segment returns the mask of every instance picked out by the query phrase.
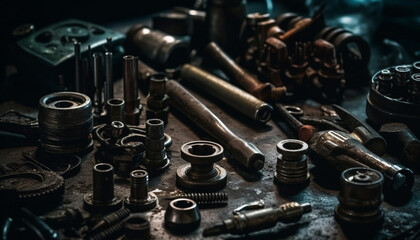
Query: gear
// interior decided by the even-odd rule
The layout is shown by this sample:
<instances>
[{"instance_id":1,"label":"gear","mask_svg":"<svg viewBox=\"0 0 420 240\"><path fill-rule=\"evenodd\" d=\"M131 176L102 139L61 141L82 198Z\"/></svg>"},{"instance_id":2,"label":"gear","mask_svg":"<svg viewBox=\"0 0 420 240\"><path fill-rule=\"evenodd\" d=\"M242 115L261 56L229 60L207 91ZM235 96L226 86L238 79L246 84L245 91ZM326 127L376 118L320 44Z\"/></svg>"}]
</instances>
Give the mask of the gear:
<instances>
[{"instance_id":1,"label":"gear","mask_svg":"<svg viewBox=\"0 0 420 240\"><path fill-rule=\"evenodd\" d=\"M64 179L59 175L55 173L50 171L39 170L37 171L28 171L11 173L9 174L0 176L0 189L12 189L18 191L19 200L19 204L23 206L29 207L34 206L46 206L53 203L58 203L64 192Z\"/></svg>"}]
</instances>

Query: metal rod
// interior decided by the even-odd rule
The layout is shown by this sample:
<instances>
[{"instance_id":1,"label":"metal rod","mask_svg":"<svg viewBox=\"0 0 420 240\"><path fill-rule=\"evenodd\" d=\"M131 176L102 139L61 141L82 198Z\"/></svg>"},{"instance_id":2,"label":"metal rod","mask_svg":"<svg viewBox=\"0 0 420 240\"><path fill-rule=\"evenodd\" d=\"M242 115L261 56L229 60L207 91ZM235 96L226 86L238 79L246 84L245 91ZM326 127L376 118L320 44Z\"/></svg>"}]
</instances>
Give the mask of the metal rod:
<instances>
[{"instance_id":1,"label":"metal rod","mask_svg":"<svg viewBox=\"0 0 420 240\"><path fill-rule=\"evenodd\" d=\"M126 116L126 120L127 124L134 125L139 125L139 119L140 111L137 104L138 89L137 88L137 58L131 55L123 56L123 64L124 70L123 68L124 88L124 100L126 104L125 112Z\"/></svg>"},{"instance_id":2,"label":"metal rod","mask_svg":"<svg viewBox=\"0 0 420 240\"><path fill-rule=\"evenodd\" d=\"M113 79L113 56L112 52L106 52L105 55L105 83L104 102L106 102L110 99L114 98Z\"/></svg>"},{"instance_id":3,"label":"metal rod","mask_svg":"<svg viewBox=\"0 0 420 240\"><path fill-rule=\"evenodd\" d=\"M93 54L94 79L95 95L95 102L94 100L95 106L95 113L101 113L102 111L102 62L103 54L97 52Z\"/></svg>"},{"instance_id":4,"label":"metal rod","mask_svg":"<svg viewBox=\"0 0 420 240\"><path fill-rule=\"evenodd\" d=\"M79 42L74 42L74 47L75 65L75 81L74 90L77 92L81 92L81 72L82 68L81 55L81 43Z\"/></svg>"}]
</instances>

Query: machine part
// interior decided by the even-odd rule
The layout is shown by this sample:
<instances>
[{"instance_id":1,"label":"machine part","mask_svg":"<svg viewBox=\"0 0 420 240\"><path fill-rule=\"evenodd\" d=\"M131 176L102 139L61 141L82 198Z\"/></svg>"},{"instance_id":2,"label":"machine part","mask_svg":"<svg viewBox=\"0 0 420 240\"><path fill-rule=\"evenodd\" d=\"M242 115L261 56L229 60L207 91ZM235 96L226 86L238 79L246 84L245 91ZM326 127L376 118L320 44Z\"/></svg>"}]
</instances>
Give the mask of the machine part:
<instances>
[{"instance_id":1,"label":"machine part","mask_svg":"<svg viewBox=\"0 0 420 240\"><path fill-rule=\"evenodd\" d=\"M383 200L382 189L384 178L380 172L373 169L361 167L355 167L343 171L340 178L341 180L341 189L338 196L339 204L335 209L335 216L338 221L353 224L381 224L383 219L383 211L381 207L381 204Z\"/></svg>"},{"instance_id":2,"label":"machine part","mask_svg":"<svg viewBox=\"0 0 420 240\"><path fill-rule=\"evenodd\" d=\"M134 212L139 212L146 211L152 209L156 206L157 197L155 195L148 193L148 173L143 170L135 170L130 173L131 187L130 196L124 199L124 206Z\"/></svg>"},{"instance_id":3,"label":"machine part","mask_svg":"<svg viewBox=\"0 0 420 240\"><path fill-rule=\"evenodd\" d=\"M246 15L246 0L231 0L227 1L217 0L207 0L206 16L205 20L208 31L208 41L213 41L220 45L224 49L228 50L231 56L236 57L239 53L239 47L237 43L239 42L239 32L242 24L245 19Z\"/></svg>"},{"instance_id":4,"label":"machine part","mask_svg":"<svg viewBox=\"0 0 420 240\"><path fill-rule=\"evenodd\" d=\"M73 154L84 153L91 150L93 145L93 141L90 134L93 128L93 124L92 103L89 97L83 94L74 92L57 92L42 97L39 102L40 103L38 117L40 136L40 147L42 151L54 154Z\"/></svg>"},{"instance_id":5,"label":"machine part","mask_svg":"<svg viewBox=\"0 0 420 240\"><path fill-rule=\"evenodd\" d=\"M88 230L90 231L86 234L88 235L92 235L98 232L108 228L122 221L129 216L130 216L131 212L129 209L123 208L107 215L95 222L93 226Z\"/></svg>"},{"instance_id":6,"label":"machine part","mask_svg":"<svg viewBox=\"0 0 420 240\"><path fill-rule=\"evenodd\" d=\"M408 93L408 97L409 101L413 103L420 104L420 73L416 73L412 75L409 83Z\"/></svg>"},{"instance_id":7,"label":"machine part","mask_svg":"<svg viewBox=\"0 0 420 240\"><path fill-rule=\"evenodd\" d=\"M239 207L234 209L232 213L232 214L236 215L240 213L241 211L248 210L261 209L265 207L264 201L263 200L259 200L257 201L251 202L243 205Z\"/></svg>"},{"instance_id":8,"label":"machine part","mask_svg":"<svg viewBox=\"0 0 420 240\"><path fill-rule=\"evenodd\" d=\"M268 208L259 210L251 211L244 213L240 213L233 215L230 219L224 220L222 224L218 225L208 228L204 229L203 233L203 237L214 236L227 233L234 234L245 234L269 228L274 227L279 221L287 223L294 222L298 221L302 216L302 215L311 211L311 205L308 203L300 204L296 202L290 202L281 205L277 208Z\"/></svg>"},{"instance_id":9,"label":"machine part","mask_svg":"<svg viewBox=\"0 0 420 240\"><path fill-rule=\"evenodd\" d=\"M288 49L286 44L274 37L270 37L265 41L261 59L260 60L258 68L258 72L265 81L270 81L275 87L281 87L285 84L283 83L284 77L283 73L287 64L288 56Z\"/></svg>"},{"instance_id":10,"label":"machine part","mask_svg":"<svg viewBox=\"0 0 420 240\"><path fill-rule=\"evenodd\" d=\"M139 125L139 119L141 112L141 107L137 103L138 94L137 83L137 71L138 73L137 66L138 68L137 58L131 55L123 56L123 68L124 66L123 75L124 98L125 104L125 119L127 124L134 125Z\"/></svg>"},{"instance_id":11,"label":"machine part","mask_svg":"<svg viewBox=\"0 0 420 240\"><path fill-rule=\"evenodd\" d=\"M175 36L180 36L191 35L192 29L192 21L190 21L189 17L186 13L176 12L171 12L167 13L161 13L153 16L152 21L152 28Z\"/></svg>"},{"instance_id":12,"label":"machine part","mask_svg":"<svg viewBox=\"0 0 420 240\"><path fill-rule=\"evenodd\" d=\"M105 78L104 95L104 99L105 105L109 99L113 99L114 97L113 81L114 77L113 72L113 53L111 52L105 52Z\"/></svg>"},{"instance_id":13,"label":"machine part","mask_svg":"<svg viewBox=\"0 0 420 240\"><path fill-rule=\"evenodd\" d=\"M120 65L122 56L124 52L123 44L126 38L124 34L112 30L99 25L84 21L75 19L67 19L42 28L23 38L17 41L16 57L19 74L23 74L22 79L28 79L24 84L35 93L46 92L54 92L59 91L59 84L57 80L57 75L63 75L65 82L64 84L75 91L77 91L75 84L75 59L74 42L80 42L80 57L85 58L92 54L89 50L88 46L92 46L91 52L102 52L107 44L106 37L112 37L114 61L115 65ZM88 95L83 86L87 79L82 77L80 92ZM91 76L88 81L92 81ZM38 98L42 96L35 96ZM82 73L84 72L82 67Z\"/></svg>"},{"instance_id":14,"label":"machine part","mask_svg":"<svg viewBox=\"0 0 420 240\"><path fill-rule=\"evenodd\" d=\"M146 131L145 146L145 150L141 163L140 168L145 169L149 174L159 173L167 169L171 164L170 160L167 155L165 146L164 123L161 119L150 119L146 121Z\"/></svg>"},{"instance_id":15,"label":"machine part","mask_svg":"<svg viewBox=\"0 0 420 240\"><path fill-rule=\"evenodd\" d=\"M125 121L125 102L123 99L115 98L111 98L113 99L109 99L106 103L107 117L106 123L109 124L114 121L119 121L124 123Z\"/></svg>"},{"instance_id":16,"label":"machine part","mask_svg":"<svg viewBox=\"0 0 420 240\"><path fill-rule=\"evenodd\" d=\"M181 77L199 87L208 93L234 108L246 116L260 123L265 123L270 120L271 116L272 106L256 98L250 94L231 84L199 68L189 64L184 64L181 69Z\"/></svg>"},{"instance_id":17,"label":"machine part","mask_svg":"<svg viewBox=\"0 0 420 240\"><path fill-rule=\"evenodd\" d=\"M387 144L384 138L380 134L367 124L359 119L343 108L333 103L332 107L340 117L341 121L341 125L342 125L349 131L351 136L355 139L362 143L365 147L374 153L379 156L383 156L386 150Z\"/></svg>"},{"instance_id":18,"label":"machine part","mask_svg":"<svg viewBox=\"0 0 420 240\"><path fill-rule=\"evenodd\" d=\"M140 58L163 68L173 68L189 61L189 43L186 39L173 36L160 31L151 29L143 25L139 24L130 28L127 33L127 52L132 52L138 54ZM155 49L154 51L150 51L150 49Z\"/></svg>"},{"instance_id":19,"label":"machine part","mask_svg":"<svg viewBox=\"0 0 420 240\"><path fill-rule=\"evenodd\" d=\"M381 126L379 132L386 140L388 144L388 149L387 153L391 154L399 158L401 162L405 163L410 166L418 167L420 163L420 141L411 131L405 124L401 123L386 123Z\"/></svg>"},{"instance_id":20,"label":"machine part","mask_svg":"<svg viewBox=\"0 0 420 240\"><path fill-rule=\"evenodd\" d=\"M266 102L277 102L282 100L285 96L287 91L285 87L275 87L269 83L262 83L256 78L241 67L232 60L222 49L218 47L216 43L210 42L205 49L206 53L222 68L231 79L235 81L248 92L259 99Z\"/></svg>"},{"instance_id":21,"label":"machine part","mask_svg":"<svg viewBox=\"0 0 420 240\"><path fill-rule=\"evenodd\" d=\"M49 156L49 155L40 154L37 152L34 154L30 154L26 152L22 152L22 155L25 161L29 161L35 164L42 169L48 171L53 171L61 176L66 179L77 174L80 170L82 159L77 155L70 155L60 156L57 162L57 156L53 155ZM38 158L39 160L34 159Z\"/></svg>"},{"instance_id":22,"label":"machine part","mask_svg":"<svg viewBox=\"0 0 420 240\"><path fill-rule=\"evenodd\" d=\"M377 91L382 94L388 96L390 96L392 93L393 81L393 77L392 72L387 69L383 69L385 70L381 70L377 77Z\"/></svg>"},{"instance_id":23,"label":"machine part","mask_svg":"<svg viewBox=\"0 0 420 240\"><path fill-rule=\"evenodd\" d=\"M55 205L60 201L64 192L64 178L53 172L42 170L30 171L17 171L4 175L0 175L0 189L16 190L18 195L18 205L25 206L32 208L48 207L48 204Z\"/></svg>"},{"instance_id":24,"label":"machine part","mask_svg":"<svg viewBox=\"0 0 420 240\"><path fill-rule=\"evenodd\" d=\"M31 225L42 235L43 239L58 239L58 233L55 231L46 223L32 212L29 210L25 208L20 208L20 214L22 219L21 221L26 225Z\"/></svg>"},{"instance_id":25,"label":"machine part","mask_svg":"<svg viewBox=\"0 0 420 240\"><path fill-rule=\"evenodd\" d=\"M32 117L21 113L14 110L10 110L0 115L0 131L10 132L22 135L26 137L27 139L35 142L39 137L38 119Z\"/></svg>"},{"instance_id":26,"label":"machine part","mask_svg":"<svg viewBox=\"0 0 420 240\"><path fill-rule=\"evenodd\" d=\"M97 163L93 168L93 192L84 196L84 207L87 211L92 212L109 212L114 211L121 208L122 202L120 198L114 195L114 169L112 165L107 163Z\"/></svg>"},{"instance_id":27,"label":"machine part","mask_svg":"<svg viewBox=\"0 0 420 240\"><path fill-rule=\"evenodd\" d=\"M80 227L82 223L90 217L89 213L84 212L78 208L63 208L65 209L60 209L54 210L43 215L42 217L46 223L50 226L55 229L62 228Z\"/></svg>"},{"instance_id":28,"label":"machine part","mask_svg":"<svg viewBox=\"0 0 420 240\"><path fill-rule=\"evenodd\" d=\"M147 97L147 101L146 116L147 119L161 119L166 125L168 122L169 102L169 98L166 93L166 86L167 78L162 74L155 74L150 77L149 86L149 93Z\"/></svg>"},{"instance_id":29,"label":"machine part","mask_svg":"<svg viewBox=\"0 0 420 240\"><path fill-rule=\"evenodd\" d=\"M196 203L193 200L185 198L177 198L179 199L172 200L169 204L166 210L165 215L165 227L171 231L178 234L186 234L192 232L199 227L201 220L201 215Z\"/></svg>"},{"instance_id":30,"label":"machine part","mask_svg":"<svg viewBox=\"0 0 420 240\"><path fill-rule=\"evenodd\" d=\"M331 130L327 131L322 131L315 133L309 143L312 155L311 160L315 165L326 166L332 167L339 171L343 171L349 168L356 167L368 167L379 171L385 176L385 188L390 192L406 192L410 191L414 183L414 174L409 168L405 168L399 165L389 163L366 148L357 140L350 135L340 131Z\"/></svg>"},{"instance_id":31,"label":"machine part","mask_svg":"<svg viewBox=\"0 0 420 240\"><path fill-rule=\"evenodd\" d=\"M413 74L408 81L408 91L406 89L404 94L408 95L408 99L401 96L395 95L394 86L396 81L396 67L389 67L379 71L372 77L371 81L370 90L367 96L366 103L366 115L371 121L378 125L391 122L401 122L407 125L416 135L420 135L420 125L418 124L420 120L420 112L417 110L420 109L420 103L409 99L413 97L413 94L418 94L419 91L414 91L418 93L413 93L412 87L413 83L416 87L416 81L413 81ZM382 70L389 70L393 76L394 84L390 94L385 94L381 92L379 86L381 84ZM403 70L410 68L410 72L416 72L414 65L403 65L398 69ZM417 79L416 74L414 74L414 78ZM404 72L399 74L406 75ZM416 65L416 62L412 64Z\"/></svg>"},{"instance_id":32,"label":"machine part","mask_svg":"<svg viewBox=\"0 0 420 240\"><path fill-rule=\"evenodd\" d=\"M122 236L124 232L123 230L124 222L119 222L103 230L92 236L86 238L84 239L91 240L100 240L117 239L121 236Z\"/></svg>"},{"instance_id":33,"label":"machine part","mask_svg":"<svg viewBox=\"0 0 420 240\"><path fill-rule=\"evenodd\" d=\"M274 174L274 180L281 184L301 184L308 181L310 176L307 165L307 159L308 145L304 142L300 140L292 139L281 140L277 145L277 152L280 154L277 158L276 171Z\"/></svg>"},{"instance_id":34,"label":"machine part","mask_svg":"<svg viewBox=\"0 0 420 240\"><path fill-rule=\"evenodd\" d=\"M308 43L302 42L295 42L294 45L293 51L289 57L287 62L288 66L285 71L285 76L289 83L293 85L302 86L304 85L305 77L305 69L308 67L309 63L306 56L308 51ZM299 89L298 87L297 90Z\"/></svg>"},{"instance_id":35,"label":"machine part","mask_svg":"<svg viewBox=\"0 0 420 240\"><path fill-rule=\"evenodd\" d=\"M183 188L195 191L199 190L203 191L216 191L226 186L227 182L227 173L225 169L215 163L223 159L224 150L222 146L214 142L200 140L198 141L193 141L186 143L181 146L181 155L182 159L190 163L181 166L177 169L176 178L176 184Z\"/></svg>"},{"instance_id":36,"label":"machine part","mask_svg":"<svg viewBox=\"0 0 420 240\"><path fill-rule=\"evenodd\" d=\"M411 65L400 65L394 67L394 79L393 84L394 96L405 98L407 97L408 81L409 83L411 72Z\"/></svg>"},{"instance_id":37,"label":"machine part","mask_svg":"<svg viewBox=\"0 0 420 240\"><path fill-rule=\"evenodd\" d=\"M149 91L150 77L158 73L153 69L148 65L142 61L140 60L138 60L138 74L137 74L139 85L140 90L144 93L148 93Z\"/></svg>"},{"instance_id":38,"label":"machine part","mask_svg":"<svg viewBox=\"0 0 420 240\"><path fill-rule=\"evenodd\" d=\"M292 106L284 106L278 103L277 102L274 106L276 111L282 119L286 122L297 132L298 136L299 139L305 142L308 142L316 131L315 127L311 126L312 125L303 124L292 115L293 112L296 112L298 107Z\"/></svg>"},{"instance_id":39,"label":"machine part","mask_svg":"<svg viewBox=\"0 0 420 240\"><path fill-rule=\"evenodd\" d=\"M124 225L124 229L125 239L128 240L146 240L150 239L150 221L145 218L141 216L132 216L125 221Z\"/></svg>"},{"instance_id":40,"label":"machine part","mask_svg":"<svg viewBox=\"0 0 420 240\"><path fill-rule=\"evenodd\" d=\"M240 138L230 131L220 119L216 116L203 104L177 82L170 79L167 83L167 93L171 100L171 105L180 111L196 124L203 130L223 144L229 151L233 157L234 160L246 168L253 170L261 170L264 165L265 157L255 145Z\"/></svg>"},{"instance_id":41,"label":"machine part","mask_svg":"<svg viewBox=\"0 0 420 240\"><path fill-rule=\"evenodd\" d=\"M228 196L227 193L223 192L209 192L193 193L175 192L171 192L164 198L167 199L186 198L190 199L194 201L199 205L223 205L227 204L228 200Z\"/></svg>"},{"instance_id":42,"label":"machine part","mask_svg":"<svg viewBox=\"0 0 420 240\"><path fill-rule=\"evenodd\" d=\"M103 96L103 70L102 66L103 60L103 54L99 52L97 52L93 54L93 75L95 91L94 100L94 117L99 119L103 117L104 113Z\"/></svg>"},{"instance_id":43,"label":"machine part","mask_svg":"<svg viewBox=\"0 0 420 240\"><path fill-rule=\"evenodd\" d=\"M75 43L74 41L74 48L75 66L75 79L74 88L75 92L81 92L81 79L82 69L81 55L81 51L80 46L81 48L81 43L76 41Z\"/></svg>"}]
</instances>

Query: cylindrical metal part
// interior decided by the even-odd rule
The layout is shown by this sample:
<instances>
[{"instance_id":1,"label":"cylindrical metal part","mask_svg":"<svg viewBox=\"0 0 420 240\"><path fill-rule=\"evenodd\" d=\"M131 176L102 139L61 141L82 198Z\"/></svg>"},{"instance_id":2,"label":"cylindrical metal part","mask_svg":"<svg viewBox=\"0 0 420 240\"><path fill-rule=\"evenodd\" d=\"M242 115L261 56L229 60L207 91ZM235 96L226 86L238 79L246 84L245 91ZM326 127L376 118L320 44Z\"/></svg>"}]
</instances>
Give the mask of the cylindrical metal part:
<instances>
[{"instance_id":1,"label":"cylindrical metal part","mask_svg":"<svg viewBox=\"0 0 420 240\"><path fill-rule=\"evenodd\" d=\"M300 140L292 139L281 140L277 145L277 149L278 153L280 153L277 159L276 170L274 176L276 181L281 184L301 184L308 180L310 176L307 165L307 158L306 153L308 150L308 145L304 142Z\"/></svg>"},{"instance_id":2,"label":"cylindrical metal part","mask_svg":"<svg viewBox=\"0 0 420 240\"><path fill-rule=\"evenodd\" d=\"M125 239L128 240L146 240L150 239L150 221L145 218L141 216L132 216L125 221L124 226L124 231Z\"/></svg>"},{"instance_id":3,"label":"cylindrical metal part","mask_svg":"<svg viewBox=\"0 0 420 240\"><path fill-rule=\"evenodd\" d=\"M122 207L122 203L120 199L114 195L114 168L111 164L105 163L97 163L93 168L93 189L92 194L88 194L84 196L84 208L89 211L94 212L99 212L114 211Z\"/></svg>"},{"instance_id":4,"label":"cylindrical metal part","mask_svg":"<svg viewBox=\"0 0 420 240\"><path fill-rule=\"evenodd\" d=\"M378 75L378 81L377 90L381 93L385 95L389 94L392 92L393 82L393 77L391 73L388 69L383 69Z\"/></svg>"},{"instance_id":5,"label":"cylindrical metal part","mask_svg":"<svg viewBox=\"0 0 420 240\"><path fill-rule=\"evenodd\" d=\"M94 113L99 115L102 113L103 109L102 89L103 85L103 74L102 64L103 54L97 52L93 54L93 64L94 84L95 90L94 109Z\"/></svg>"},{"instance_id":6,"label":"cylindrical metal part","mask_svg":"<svg viewBox=\"0 0 420 240\"><path fill-rule=\"evenodd\" d=\"M239 53L239 35L242 23L245 19L246 15L246 0L208 0L207 3L206 16L205 20L207 24L208 34L208 41L212 41L216 42L225 49L229 49L229 54L236 57Z\"/></svg>"},{"instance_id":7,"label":"cylindrical metal part","mask_svg":"<svg viewBox=\"0 0 420 240\"><path fill-rule=\"evenodd\" d=\"M257 170L263 169L265 157L255 145L240 138L230 131L221 120L217 117L204 105L190 93L177 82L170 79L167 83L167 93L171 99L171 105L173 106L185 115L202 129L221 143L226 146L229 151L237 162L248 169Z\"/></svg>"},{"instance_id":8,"label":"cylindrical metal part","mask_svg":"<svg viewBox=\"0 0 420 240\"><path fill-rule=\"evenodd\" d=\"M243 114L261 123L266 123L271 117L272 106L258 99L250 94L227 82L199 68L189 64L185 64L181 69L181 77L186 80L194 84L225 103L234 108Z\"/></svg>"},{"instance_id":9,"label":"cylindrical metal part","mask_svg":"<svg viewBox=\"0 0 420 240\"><path fill-rule=\"evenodd\" d=\"M42 97L39 102L39 109L38 118L40 133L41 149L46 152L56 154L75 154L85 152L93 147L93 141L90 135L93 128L93 124L92 103L89 97L83 94L74 92L57 92Z\"/></svg>"},{"instance_id":10,"label":"cylindrical metal part","mask_svg":"<svg viewBox=\"0 0 420 240\"><path fill-rule=\"evenodd\" d=\"M131 210L135 212L149 210L155 207L157 198L153 195L148 193L148 173L143 170L135 170L130 173L131 186L130 190L131 189L129 198L125 198L124 205Z\"/></svg>"},{"instance_id":11,"label":"cylindrical metal part","mask_svg":"<svg viewBox=\"0 0 420 240\"><path fill-rule=\"evenodd\" d=\"M281 118L287 123L297 132L298 136L299 139L305 142L309 141L314 133L315 132L315 128L313 126L309 125L303 124L294 116L289 112L291 108L294 112L297 108L293 106L284 106L278 103L277 103L273 106L275 106L277 112L279 113Z\"/></svg>"},{"instance_id":12,"label":"cylindrical metal part","mask_svg":"<svg viewBox=\"0 0 420 240\"><path fill-rule=\"evenodd\" d=\"M169 103L169 99L166 93L166 85L167 79L165 75L157 73L150 76L150 84L149 93L147 97L147 101L146 116L147 119L152 119L154 118L161 119L166 125L168 121Z\"/></svg>"},{"instance_id":13,"label":"cylindrical metal part","mask_svg":"<svg viewBox=\"0 0 420 240\"><path fill-rule=\"evenodd\" d=\"M105 78L104 97L104 101L105 103L110 99L114 98L113 79L113 56L112 52L106 52L105 55Z\"/></svg>"},{"instance_id":14,"label":"cylindrical metal part","mask_svg":"<svg viewBox=\"0 0 420 240\"><path fill-rule=\"evenodd\" d=\"M131 55L123 56L123 76L124 80L123 82L125 107L126 123L132 125L139 125L139 121L140 111L137 104L138 89L137 88L137 62L135 57Z\"/></svg>"},{"instance_id":15,"label":"cylindrical metal part","mask_svg":"<svg viewBox=\"0 0 420 240\"><path fill-rule=\"evenodd\" d=\"M204 205L212 205L223 204L227 204L228 200L228 196L227 193L221 192L212 193L210 192L205 192L203 193L183 193L177 194L173 197L171 198L187 198L193 200L199 205L203 204Z\"/></svg>"},{"instance_id":16,"label":"cylindrical metal part","mask_svg":"<svg viewBox=\"0 0 420 240\"><path fill-rule=\"evenodd\" d=\"M125 101L121 99L117 98L113 98L108 100L106 105L107 113L107 122L108 124L114 121L120 121L124 123L125 121Z\"/></svg>"},{"instance_id":17,"label":"cylindrical metal part","mask_svg":"<svg viewBox=\"0 0 420 240\"><path fill-rule=\"evenodd\" d=\"M180 198L171 201L168 206L165 213L165 227L171 231L180 234L184 234L189 233L195 230L199 226L201 221L201 217L200 212L197 205L193 200L185 198Z\"/></svg>"},{"instance_id":18,"label":"cylindrical metal part","mask_svg":"<svg viewBox=\"0 0 420 240\"><path fill-rule=\"evenodd\" d=\"M150 173L157 173L162 171L169 167L170 161L166 153L166 148L164 144L165 140L164 131L164 122L159 119L150 119L146 121L146 124L145 153L141 162L141 167L146 170Z\"/></svg>"},{"instance_id":19,"label":"cylindrical metal part","mask_svg":"<svg viewBox=\"0 0 420 240\"><path fill-rule=\"evenodd\" d=\"M413 63L412 66L412 74L420 73L420 61L417 61Z\"/></svg>"},{"instance_id":20,"label":"cylindrical metal part","mask_svg":"<svg viewBox=\"0 0 420 240\"><path fill-rule=\"evenodd\" d=\"M410 79L408 93L409 101L413 103L420 104L420 73L416 73L412 75Z\"/></svg>"},{"instance_id":21,"label":"cylindrical metal part","mask_svg":"<svg viewBox=\"0 0 420 240\"><path fill-rule=\"evenodd\" d=\"M94 166L93 171L93 202L111 202L115 199L114 190L114 178L113 173L114 175L113 167L111 164L103 163L99 163Z\"/></svg>"},{"instance_id":22,"label":"cylindrical metal part","mask_svg":"<svg viewBox=\"0 0 420 240\"><path fill-rule=\"evenodd\" d=\"M277 102L281 100L286 94L286 87L275 87L269 83L262 83L256 78L240 66L232 59L220 48L214 42L210 42L205 49L206 53L222 68L230 78L230 79L235 81L243 88L254 96L264 101L271 102Z\"/></svg>"},{"instance_id":23,"label":"cylindrical metal part","mask_svg":"<svg viewBox=\"0 0 420 240\"><path fill-rule=\"evenodd\" d=\"M346 223L365 224L372 224L379 223L383 218L383 211L381 207L381 204L383 200L382 189L384 178L381 173L373 169L359 167L347 169L341 173L341 189L338 196L339 204L335 209L335 216L338 220Z\"/></svg>"},{"instance_id":24,"label":"cylindrical metal part","mask_svg":"<svg viewBox=\"0 0 420 240\"><path fill-rule=\"evenodd\" d=\"M395 77L394 78L394 93L396 97L407 97L408 83L410 79L411 71L411 66L407 65L401 65L395 67L394 72Z\"/></svg>"},{"instance_id":25,"label":"cylindrical metal part","mask_svg":"<svg viewBox=\"0 0 420 240\"><path fill-rule=\"evenodd\" d=\"M225 169L218 165L214 164L222 159L224 150L221 145L210 141L203 141L193 141L186 143L181 146L181 157L190 164L183 165L178 168L176 176L176 183L181 187L195 191L216 191L226 186L227 180L227 173Z\"/></svg>"},{"instance_id":26,"label":"cylindrical metal part","mask_svg":"<svg viewBox=\"0 0 420 240\"><path fill-rule=\"evenodd\" d=\"M139 24L132 27L127 33L127 44L128 52L134 52L138 54L141 59L147 59L148 61L160 66L163 68L167 67L172 68L180 65L188 61L189 57L189 43L184 39L172 36L163 32L151 29L143 25Z\"/></svg>"},{"instance_id":27,"label":"cylindrical metal part","mask_svg":"<svg viewBox=\"0 0 420 240\"><path fill-rule=\"evenodd\" d=\"M81 92L81 78L82 68L81 55L81 51L80 46L81 48L81 43L79 42L74 42L74 48L75 66L75 81L74 88L75 92Z\"/></svg>"}]
</instances>

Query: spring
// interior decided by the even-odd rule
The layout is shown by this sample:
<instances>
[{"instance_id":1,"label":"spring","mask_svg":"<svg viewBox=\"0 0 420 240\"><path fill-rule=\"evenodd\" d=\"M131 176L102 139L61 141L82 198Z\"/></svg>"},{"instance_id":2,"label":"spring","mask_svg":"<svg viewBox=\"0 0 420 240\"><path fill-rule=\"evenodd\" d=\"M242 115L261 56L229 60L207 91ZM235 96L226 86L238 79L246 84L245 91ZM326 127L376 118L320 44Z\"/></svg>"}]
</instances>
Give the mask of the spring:
<instances>
[{"instance_id":1,"label":"spring","mask_svg":"<svg viewBox=\"0 0 420 240\"><path fill-rule=\"evenodd\" d=\"M178 194L177 193L176 198L188 198L195 201L198 204L226 204L228 200L228 196L226 192L221 192L219 193L184 193Z\"/></svg>"}]
</instances>

